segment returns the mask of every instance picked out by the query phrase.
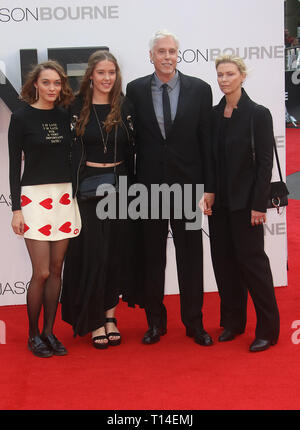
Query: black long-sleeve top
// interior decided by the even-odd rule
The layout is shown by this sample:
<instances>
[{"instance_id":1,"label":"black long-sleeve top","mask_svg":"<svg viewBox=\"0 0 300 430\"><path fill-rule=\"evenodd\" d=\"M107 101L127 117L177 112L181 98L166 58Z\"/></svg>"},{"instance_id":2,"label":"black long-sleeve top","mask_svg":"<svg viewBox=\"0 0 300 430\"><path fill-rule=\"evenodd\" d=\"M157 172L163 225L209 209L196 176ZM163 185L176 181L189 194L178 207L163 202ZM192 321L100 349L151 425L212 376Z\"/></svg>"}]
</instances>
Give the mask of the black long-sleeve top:
<instances>
[{"instance_id":1,"label":"black long-sleeve top","mask_svg":"<svg viewBox=\"0 0 300 430\"><path fill-rule=\"evenodd\" d=\"M48 110L38 109L25 104L25 106L12 113L8 134L9 154L9 174L12 205L12 211L19 210L21 206L20 202L21 188L22 185L33 185L71 182L71 175L70 156L71 140L69 116L66 111L58 107ZM23 175L21 179L22 152L24 155L25 159Z\"/></svg>"}]
</instances>

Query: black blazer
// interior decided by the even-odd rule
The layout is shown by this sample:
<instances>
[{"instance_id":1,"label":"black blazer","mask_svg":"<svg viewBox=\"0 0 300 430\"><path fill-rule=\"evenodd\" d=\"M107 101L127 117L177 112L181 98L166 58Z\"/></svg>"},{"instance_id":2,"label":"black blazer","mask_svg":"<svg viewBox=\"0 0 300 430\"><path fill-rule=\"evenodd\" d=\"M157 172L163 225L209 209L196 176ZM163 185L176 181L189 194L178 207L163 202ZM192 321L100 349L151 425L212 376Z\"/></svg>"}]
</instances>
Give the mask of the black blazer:
<instances>
[{"instance_id":1,"label":"black blazer","mask_svg":"<svg viewBox=\"0 0 300 430\"><path fill-rule=\"evenodd\" d=\"M258 105L251 100L243 88L242 95L238 103L238 107L233 111L231 119L228 125L225 144L226 152L228 196L228 206L230 210L236 210L248 208L254 210L264 212L266 211L268 197L270 190L270 183L272 175L274 138L272 117L269 110L262 105ZM218 105L213 108L212 135L214 160L216 175L216 197L215 206L219 206L218 162L219 150L219 137L221 122L223 116L226 103L225 97L223 97ZM255 170L254 167L251 146L251 130L250 126L252 113L254 121L254 135L256 155Z\"/></svg>"},{"instance_id":2,"label":"black blazer","mask_svg":"<svg viewBox=\"0 0 300 430\"><path fill-rule=\"evenodd\" d=\"M136 168L137 180L147 186L153 183L166 183L170 185L174 183L185 184L205 184L205 191L213 191L212 153L211 149L210 132L212 101L212 95L210 86L200 79L179 73L180 89L176 116L170 133L166 140L162 136L156 117L152 99L151 86L152 75L136 79L128 84L126 96L133 102L135 113L135 119L137 162Z\"/></svg>"}]
</instances>

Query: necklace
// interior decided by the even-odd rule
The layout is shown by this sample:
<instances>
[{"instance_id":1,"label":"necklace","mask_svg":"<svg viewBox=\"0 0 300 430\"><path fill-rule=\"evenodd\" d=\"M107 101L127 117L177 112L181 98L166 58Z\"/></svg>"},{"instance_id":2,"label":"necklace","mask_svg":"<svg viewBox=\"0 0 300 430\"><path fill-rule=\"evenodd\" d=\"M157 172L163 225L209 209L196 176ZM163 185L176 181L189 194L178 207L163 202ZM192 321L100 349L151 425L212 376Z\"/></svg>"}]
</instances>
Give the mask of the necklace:
<instances>
[{"instance_id":1,"label":"necklace","mask_svg":"<svg viewBox=\"0 0 300 430\"><path fill-rule=\"evenodd\" d=\"M107 152L108 133L106 133L106 139L104 139L104 137L101 125L94 105L92 105L98 125L101 135L103 145L104 149L104 154L108 153Z\"/></svg>"}]
</instances>

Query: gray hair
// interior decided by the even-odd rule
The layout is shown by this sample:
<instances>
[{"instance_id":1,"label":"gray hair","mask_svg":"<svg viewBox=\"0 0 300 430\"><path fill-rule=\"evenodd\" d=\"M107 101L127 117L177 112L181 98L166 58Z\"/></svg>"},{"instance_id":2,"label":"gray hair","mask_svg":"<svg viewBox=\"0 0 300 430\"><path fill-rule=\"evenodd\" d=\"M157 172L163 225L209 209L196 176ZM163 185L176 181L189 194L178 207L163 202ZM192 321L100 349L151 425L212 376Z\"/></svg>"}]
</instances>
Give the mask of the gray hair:
<instances>
[{"instance_id":1,"label":"gray hair","mask_svg":"<svg viewBox=\"0 0 300 430\"><path fill-rule=\"evenodd\" d=\"M179 48L179 41L177 37L172 33L167 30L163 29L165 30L159 30L154 34L150 40L149 45L151 53L152 52L155 45L158 41L159 40L168 37L172 37L176 45L177 49Z\"/></svg>"}]
</instances>

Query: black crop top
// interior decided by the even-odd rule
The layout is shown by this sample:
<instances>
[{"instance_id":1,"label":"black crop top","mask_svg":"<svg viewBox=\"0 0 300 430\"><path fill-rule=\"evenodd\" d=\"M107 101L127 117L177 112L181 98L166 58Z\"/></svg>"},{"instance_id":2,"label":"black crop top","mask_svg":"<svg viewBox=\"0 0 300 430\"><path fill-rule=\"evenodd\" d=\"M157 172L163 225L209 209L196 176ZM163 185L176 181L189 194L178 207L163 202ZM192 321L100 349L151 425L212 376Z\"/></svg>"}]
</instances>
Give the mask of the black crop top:
<instances>
[{"instance_id":1,"label":"black crop top","mask_svg":"<svg viewBox=\"0 0 300 430\"><path fill-rule=\"evenodd\" d=\"M71 138L69 117L66 111L58 107L48 110L34 108L29 105L26 105L12 114L8 133L9 155L9 172L12 207L13 211L21 209L20 205L21 185L33 185L71 182L70 150ZM25 161L23 174L21 178L22 151L24 154Z\"/></svg>"},{"instance_id":2,"label":"black crop top","mask_svg":"<svg viewBox=\"0 0 300 430\"><path fill-rule=\"evenodd\" d=\"M88 161L100 163L114 163L115 136L115 127L109 132L108 137L104 126L103 128L103 123L110 111L110 104L97 104L92 106L89 122L86 126L83 138L84 146L85 144L86 160ZM117 128L117 141L116 162L122 161L126 159L128 150L128 136L124 124L119 124ZM99 127L96 116L93 109L95 108L102 130L104 140L106 144L107 152L105 152L102 136Z\"/></svg>"}]
</instances>

